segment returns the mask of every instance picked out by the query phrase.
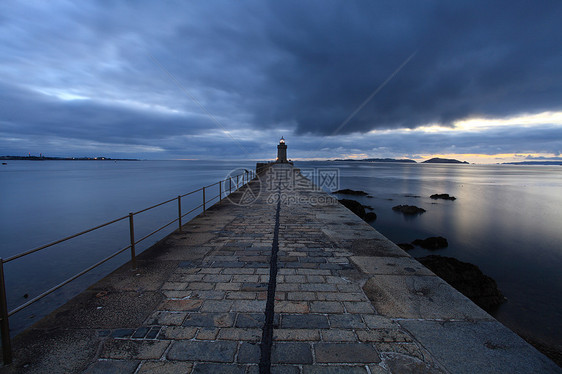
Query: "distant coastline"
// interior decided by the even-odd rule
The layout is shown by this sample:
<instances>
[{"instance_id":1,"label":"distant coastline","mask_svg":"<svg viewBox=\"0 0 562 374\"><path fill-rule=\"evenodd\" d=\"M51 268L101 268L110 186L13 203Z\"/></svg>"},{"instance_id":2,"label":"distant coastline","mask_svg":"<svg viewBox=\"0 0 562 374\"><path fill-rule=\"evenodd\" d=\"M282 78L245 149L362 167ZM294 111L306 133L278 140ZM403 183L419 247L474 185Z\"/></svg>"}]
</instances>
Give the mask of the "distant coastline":
<instances>
[{"instance_id":1,"label":"distant coastline","mask_svg":"<svg viewBox=\"0 0 562 374\"><path fill-rule=\"evenodd\" d=\"M9 160L15 160L38 161L53 161L51 160L60 161L67 161L71 160L86 161L141 161L138 159L123 159L119 158L99 157L58 157L36 156L0 156L0 160L4 161Z\"/></svg>"},{"instance_id":2,"label":"distant coastline","mask_svg":"<svg viewBox=\"0 0 562 374\"><path fill-rule=\"evenodd\" d=\"M512 162L504 163L502 164L517 165L543 165L558 166L562 166L562 161L524 161L522 162Z\"/></svg>"},{"instance_id":3,"label":"distant coastline","mask_svg":"<svg viewBox=\"0 0 562 374\"><path fill-rule=\"evenodd\" d=\"M385 163L418 163L425 164L423 163L436 164L471 164L466 161L462 161L454 159L440 158L432 158L424 161L418 162L414 160L410 159L377 158L367 158L363 159L338 159L326 160L332 162L362 162ZM511 162L497 163L497 165L528 165L530 166L535 165L562 166L562 161L548 161L531 161Z\"/></svg>"},{"instance_id":4,"label":"distant coastline","mask_svg":"<svg viewBox=\"0 0 562 374\"><path fill-rule=\"evenodd\" d=\"M399 163L403 163L401 162L408 163L418 163L414 160L408 159L402 159L382 158L368 158L364 159L340 159L328 160L331 161L337 162L346 161L353 161L374 162L382 162Z\"/></svg>"},{"instance_id":5,"label":"distant coastline","mask_svg":"<svg viewBox=\"0 0 562 374\"><path fill-rule=\"evenodd\" d=\"M357 161L370 162L393 163L419 163L414 160L410 159L404 159L382 158L367 158L363 159L341 159L329 160L332 161ZM437 158L433 158L420 163L444 163L465 164L470 164L466 161L460 161L455 159Z\"/></svg>"}]
</instances>

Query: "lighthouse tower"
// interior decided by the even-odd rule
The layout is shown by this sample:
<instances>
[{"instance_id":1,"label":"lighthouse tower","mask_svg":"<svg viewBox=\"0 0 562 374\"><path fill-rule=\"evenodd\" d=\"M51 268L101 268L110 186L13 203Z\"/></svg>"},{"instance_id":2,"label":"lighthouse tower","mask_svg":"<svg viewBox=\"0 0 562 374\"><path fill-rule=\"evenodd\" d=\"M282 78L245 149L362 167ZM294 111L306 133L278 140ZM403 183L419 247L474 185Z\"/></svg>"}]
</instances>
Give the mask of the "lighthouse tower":
<instances>
[{"instance_id":1,"label":"lighthouse tower","mask_svg":"<svg viewBox=\"0 0 562 374\"><path fill-rule=\"evenodd\" d=\"M287 157L287 146L285 143L285 139L282 137L280 140L279 144L277 147L278 151L277 158L276 162L281 163L286 163L288 162Z\"/></svg>"}]
</instances>

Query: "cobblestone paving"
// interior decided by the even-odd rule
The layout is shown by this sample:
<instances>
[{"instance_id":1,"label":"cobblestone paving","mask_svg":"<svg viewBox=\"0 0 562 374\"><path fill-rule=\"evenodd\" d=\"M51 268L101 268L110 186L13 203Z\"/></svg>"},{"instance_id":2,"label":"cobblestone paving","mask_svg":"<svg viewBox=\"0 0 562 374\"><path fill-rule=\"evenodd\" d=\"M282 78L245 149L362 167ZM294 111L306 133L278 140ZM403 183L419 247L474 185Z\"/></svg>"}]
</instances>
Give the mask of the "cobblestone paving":
<instances>
[{"instance_id":1,"label":"cobblestone paving","mask_svg":"<svg viewBox=\"0 0 562 374\"><path fill-rule=\"evenodd\" d=\"M308 179L296 174L290 165L275 165L269 174L250 184L251 189L233 194L232 201L218 204L168 237L164 245L155 247L139 257L139 271L134 275L126 265L98 283L37 325L15 343L18 361L7 372L164 373L256 373L262 372L283 373L390 373L559 372L555 365L426 269L327 194L317 190ZM278 248L277 261L272 261L272 248ZM272 321L273 330L263 327L266 320ZM278 275L270 280L271 270Z\"/></svg>"},{"instance_id":2,"label":"cobblestone paving","mask_svg":"<svg viewBox=\"0 0 562 374\"><path fill-rule=\"evenodd\" d=\"M384 359L399 353L414 367L438 372L431 359L397 323L378 314L360 286L367 278L360 274L350 260L353 253L342 248L323 231L326 226L316 215L333 214L334 208L349 219L349 213L333 199L321 192L315 191L313 184L299 176L291 182L293 168L280 168L267 182L262 175L262 189L258 200L247 206L230 205L229 214L237 216L202 245L207 253L197 260L182 261L161 288L165 298L145 322L136 329L120 329L99 332L108 336L101 348L98 359L87 372L109 371L114 363L121 373L127 369L131 372L257 373L270 269L270 261L277 199L281 199L280 207L278 269L276 283L273 343L271 354L271 370L275 373L385 373L389 368ZM196 220L177 244L189 248L189 230L198 230ZM363 224L352 217L352 225ZM213 220L213 213L209 211L207 220ZM297 202L288 199L300 196Z\"/></svg>"},{"instance_id":3,"label":"cobblestone paving","mask_svg":"<svg viewBox=\"0 0 562 374\"><path fill-rule=\"evenodd\" d=\"M355 254L346 249L339 240L333 238L326 232L327 222L334 222L334 212L338 212L348 226L367 226L358 218L351 215L335 201L326 200L324 195L315 191L302 180L297 194L302 198L296 203L283 204L281 211L281 230L279 236L279 269L277 280L275 312L280 319L274 335L273 364L281 365L287 372L304 373L387 373L389 368L384 361L395 353L403 355L410 365L418 370L441 372L432 363L431 359L398 324L378 314L361 288L368 276L358 272L349 258Z\"/></svg>"}]
</instances>

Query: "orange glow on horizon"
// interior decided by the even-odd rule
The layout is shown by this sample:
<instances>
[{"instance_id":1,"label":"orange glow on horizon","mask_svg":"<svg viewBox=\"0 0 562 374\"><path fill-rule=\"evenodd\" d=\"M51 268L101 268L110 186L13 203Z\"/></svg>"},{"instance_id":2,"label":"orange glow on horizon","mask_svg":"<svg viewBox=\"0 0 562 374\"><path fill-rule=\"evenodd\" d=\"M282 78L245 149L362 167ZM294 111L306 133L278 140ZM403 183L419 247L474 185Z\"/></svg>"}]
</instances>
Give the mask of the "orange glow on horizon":
<instances>
[{"instance_id":1,"label":"orange glow on horizon","mask_svg":"<svg viewBox=\"0 0 562 374\"><path fill-rule=\"evenodd\" d=\"M461 161L465 161L476 164L490 164L516 162L531 161L536 160L540 157L544 157L547 160L553 156L552 154L524 153L520 154L506 153L504 154L495 154L491 155L483 154L421 154L414 157L409 157L405 155L387 156L388 155L381 156L362 154L339 155L328 158L308 157L298 158L293 158L293 161L324 161L336 159L346 159L359 160L367 158L383 158L406 159L412 159L419 163L421 163L432 158L442 158L455 159Z\"/></svg>"},{"instance_id":2,"label":"orange glow on horizon","mask_svg":"<svg viewBox=\"0 0 562 374\"><path fill-rule=\"evenodd\" d=\"M455 159L461 161L466 161L470 163L481 164L489 164L511 162L519 162L529 160L525 157L529 156L534 158L542 156L544 157L548 157L551 155L537 154L526 154L518 155L510 153L508 154L495 154L491 155L483 154L430 154L420 155L420 158L415 161L422 162L428 160L432 158L442 158Z\"/></svg>"}]
</instances>

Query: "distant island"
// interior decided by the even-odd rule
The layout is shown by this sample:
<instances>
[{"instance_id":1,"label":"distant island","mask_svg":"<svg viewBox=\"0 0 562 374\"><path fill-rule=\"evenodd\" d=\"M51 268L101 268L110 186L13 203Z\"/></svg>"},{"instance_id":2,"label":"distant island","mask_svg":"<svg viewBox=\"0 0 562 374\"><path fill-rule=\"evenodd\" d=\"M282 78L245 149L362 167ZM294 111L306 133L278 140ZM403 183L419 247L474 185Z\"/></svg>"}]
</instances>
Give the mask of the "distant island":
<instances>
[{"instance_id":1,"label":"distant island","mask_svg":"<svg viewBox=\"0 0 562 374\"><path fill-rule=\"evenodd\" d=\"M336 159L331 161L353 161L374 162L379 162L404 163L402 162L409 163L416 163L416 161L409 159L402 159L382 158L368 158L364 159Z\"/></svg>"},{"instance_id":2,"label":"distant island","mask_svg":"<svg viewBox=\"0 0 562 374\"><path fill-rule=\"evenodd\" d=\"M64 160L62 161L71 160L78 160L83 161L81 160L96 161L140 161L137 159L126 159L103 157L57 157L37 156L33 156L0 156L0 160L4 161L7 160L26 160L35 161Z\"/></svg>"},{"instance_id":3,"label":"distant island","mask_svg":"<svg viewBox=\"0 0 562 374\"><path fill-rule=\"evenodd\" d=\"M510 162L504 163L502 164L521 165L543 165L558 166L562 166L562 161L524 161L522 162Z\"/></svg>"},{"instance_id":4,"label":"distant island","mask_svg":"<svg viewBox=\"0 0 562 374\"><path fill-rule=\"evenodd\" d=\"M470 164L466 161L460 161L455 159L437 158L433 158L422 162L423 163L445 163L464 164Z\"/></svg>"}]
</instances>

